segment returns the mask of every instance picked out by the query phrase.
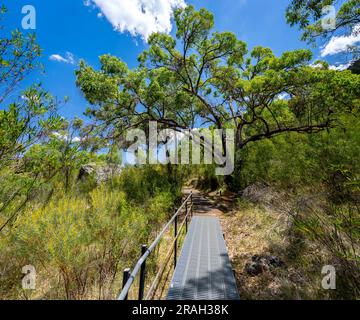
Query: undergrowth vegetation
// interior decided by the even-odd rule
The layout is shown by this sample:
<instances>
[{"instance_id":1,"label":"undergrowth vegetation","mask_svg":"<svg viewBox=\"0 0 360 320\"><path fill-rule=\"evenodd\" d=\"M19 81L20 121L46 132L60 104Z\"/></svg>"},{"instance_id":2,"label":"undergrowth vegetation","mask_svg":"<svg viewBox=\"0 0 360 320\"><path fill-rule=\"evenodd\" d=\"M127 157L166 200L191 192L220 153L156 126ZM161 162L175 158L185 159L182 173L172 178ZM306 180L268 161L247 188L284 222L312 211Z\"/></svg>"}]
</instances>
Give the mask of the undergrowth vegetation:
<instances>
[{"instance_id":1,"label":"undergrowth vegetation","mask_svg":"<svg viewBox=\"0 0 360 320\"><path fill-rule=\"evenodd\" d=\"M21 275L18 271L25 265L34 265L37 272L37 288L27 298L78 299L114 299L119 292L121 285L122 270L134 264L139 256L139 249L142 244L149 243L166 221L180 194L181 181L177 186L169 183L163 168L144 168L128 168L123 170L122 174L105 184L96 187L87 194L74 194L68 195L61 192L55 196L45 205L35 203L22 213L21 219L16 220L6 236L1 238L0 243L2 255L0 266L2 272L0 295L4 298L20 298L24 292L21 287Z\"/></svg>"},{"instance_id":2,"label":"undergrowth vegetation","mask_svg":"<svg viewBox=\"0 0 360 320\"><path fill-rule=\"evenodd\" d=\"M357 114L342 117L340 127L316 135L304 136L293 134L284 135L247 146L239 156L242 166L234 175L230 186L225 186L223 180L210 175L209 181L215 179L219 189L230 188L240 201L224 219L223 223L229 236L226 241L233 254L232 261L236 269L240 291L245 299L354 299L360 297L360 170L359 162L360 150L359 120ZM252 255L274 255L285 261L285 267L253 277L248 275L244 269L247 262L251 261ZM321 272L322 268L328 265L334 266L336 271L336 290L324 290L320 282L324 276ZM203 174L199 180L205 179Z\"/></svg>"}]
</instances>

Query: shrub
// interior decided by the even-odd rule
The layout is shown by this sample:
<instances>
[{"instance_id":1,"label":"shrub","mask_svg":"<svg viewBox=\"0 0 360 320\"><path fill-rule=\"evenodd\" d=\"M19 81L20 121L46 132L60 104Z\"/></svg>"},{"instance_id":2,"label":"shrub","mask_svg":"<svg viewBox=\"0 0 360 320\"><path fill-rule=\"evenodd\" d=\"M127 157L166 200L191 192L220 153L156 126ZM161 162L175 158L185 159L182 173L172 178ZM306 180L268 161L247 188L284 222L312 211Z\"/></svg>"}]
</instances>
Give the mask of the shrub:
<instances>
[{"instance_id":1,"label":"shrub","mask_svg":"<svg viewBox=\"0 0 360 320\"><path fill-rule=\"evenodd\" d=\"M334 298L349 299L358 299L360 295L360 209L357 204L345 203L341 205L330 205L326 212L308 206L301 209L303 210L294 216L295 226L311 243L315 243L328 252L331 261L327 263L335 266L337 274L337 289L332 292Z\"/></svg>"},{"instance_id":2,"label":"shrub","mask_svg":"<svg viewBox=\"0 0 360 320\"><path fill-rule=\"evenodd\" d=\"M9 234L0 239L0 247L3 259L0 263L1 276L2 297L18 298L23 296L24 292L21 288L21 268L26 265L34 265L39 279L36 290L29 297L33 298L78 299L91 298L102 299L115 298L119 292L122 275L119 271L132 266L138 258L140 246L151 242L172 211L178 192L171 191L179 188L170 184L158 168L152 172L151 168L128 168L115 180L94 189L87 194L81 193L70 196L66 193L57 191L47 204L40 205L35 202L18 217ZM151 261L156 263L156 253Z\"/></svg>"}]
</instances>

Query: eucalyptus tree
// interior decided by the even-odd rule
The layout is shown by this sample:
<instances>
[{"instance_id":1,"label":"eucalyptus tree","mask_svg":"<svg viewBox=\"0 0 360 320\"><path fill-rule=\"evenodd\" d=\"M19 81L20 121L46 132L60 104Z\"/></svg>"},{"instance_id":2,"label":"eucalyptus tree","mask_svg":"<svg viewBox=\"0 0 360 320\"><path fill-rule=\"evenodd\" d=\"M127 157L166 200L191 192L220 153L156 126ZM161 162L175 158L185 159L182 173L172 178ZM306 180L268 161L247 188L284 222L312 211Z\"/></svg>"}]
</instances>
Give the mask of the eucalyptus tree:
<instances>
[{"instance_id":1,"label":"eucalyptus tree","mask_svg":"<svg viewBox=\"0 0 360 320\"><path fill-rule=\"evenodd\" d=\"M311 133L318 132L336 125L338 114L345 111L352 112L359 105L360 87L360 78L348 72L337 72L329 69L326 63L318 63L316 67L309 65L313 55L307 50L298 50L284 53L277 58L270 48L256 47L248 52L247 45L230 32L213 32L214 20L213 14L204 9L197 11L191 6L175 11L176 32L175 36L157 33L150 36L147 50L140 54L138 67L131 69L120 59L114 56L106 55L100 57L101 69L96 70L82 61L76 73L78 85L91 105L87 113L97 121L103 134L110 139L121 139L128 128L146 128L149 121L157 121L160 126L180 131L196 127L210 127L218 129L233 128L236 133L235 145L238 151L251 142L273 137L286 132Z\"/></svg>"},{"instance_id":2,"label":"eucalyptus tree","mask_svg":"<svg viewBox=\"0 0 360 320\"><path fill-rule=\"evenodd\" d=\"M36 187L41 182L39 175L35 172L26 172L24 156L32 146L44 142L53 131L59 128L62 122L57 112L59 102L39 85L35 84L20 92L20 84L33 70L40 67L38 61L41 51L34 34L25 35L19 30L10 31L5 27L4 21L7 10L3 5L0 9L0 129L0 178L2 182L0 189L0 233L14 221L16 217L36 191Z\"/></svg>"},{"instance_id":3,"label":"eucalyptus tree","mask_svg":"<svg viewBox=\"0 0 360 320\"><path fill-rule=\"evenodd\" d=\"M25 35L21 31L17 30L10 31L5 27L4 22L7 10L5 6L0 7L0 102L0 171L5 167L9 166L12 160L14 164L32 144L37 143L58 123L59 119L57 112L57 101L39 85L33 85L20 93L19 86L29 73L36 69L41 67L37 60L41 54L41 50L37 42L34 34Z\"/></svg>"}]
</instances>

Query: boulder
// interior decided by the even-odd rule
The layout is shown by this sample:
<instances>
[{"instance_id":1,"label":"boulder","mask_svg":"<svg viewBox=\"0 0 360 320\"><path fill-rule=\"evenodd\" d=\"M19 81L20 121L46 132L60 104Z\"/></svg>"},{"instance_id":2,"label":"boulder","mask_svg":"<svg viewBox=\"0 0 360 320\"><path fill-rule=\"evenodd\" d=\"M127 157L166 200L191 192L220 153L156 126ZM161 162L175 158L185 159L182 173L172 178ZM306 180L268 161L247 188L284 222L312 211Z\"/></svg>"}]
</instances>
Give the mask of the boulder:
<instances>
[{"instance_id":1,"label":"boulder","mask_svg":"<svg viewBox=\"0 0 360 320\"><path fill-rule=\"evenodd\" d=\"M94 178L97 184L100 184L107 181L111 180L113 177L118 176L121 174L122 168L120 165L112 164L103 165L99 165L95 163L90 163L88 164L82 165L79 171L78 178L78 180L84 181L90 177Z\"/></svg>"},{"instance_id":2,"label":"boulder","mask_svg":"<svg viewBox=\"0 0 360 320\"><path fill-rule=\"evenodd\" d=\"M273 270L274 268L278 268L284 266L284 262L282 260L275 256L269 255L255 255L251 257L251 261L247 262L245 266L245 272L252 276L256 276L260 274L269 270Z\"/></svg>"}]
</instances>

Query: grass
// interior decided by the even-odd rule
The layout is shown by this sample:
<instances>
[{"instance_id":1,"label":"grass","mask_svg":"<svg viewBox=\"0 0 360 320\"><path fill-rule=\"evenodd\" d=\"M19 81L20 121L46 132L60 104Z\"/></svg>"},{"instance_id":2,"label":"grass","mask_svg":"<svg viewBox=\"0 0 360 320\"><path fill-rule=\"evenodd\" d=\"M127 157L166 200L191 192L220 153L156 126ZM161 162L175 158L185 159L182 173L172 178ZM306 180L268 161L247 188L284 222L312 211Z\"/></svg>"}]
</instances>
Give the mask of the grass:
<instances>
[{"instance_id":1,"label":"grass","mask_svg":"<svg viewBox=\"0 0 360 320\"><path fill-rule=\"evenodd\" d=\"M329 298L328 291L323 290L321 286L322 275L321 273L322 263L326 258L326 254L318 248L307 243L294 229L288 214L281 209L252 203L241 199L237 204L234 209L221 217L222 228L225 235L230 258L234 269L241 298L246 300L279 299L324 299ZM244 268L254 255L267 255L276 256L284 262L283 266L267 270L257 276L250 276Z\"/></svg>"}]
</instances>

